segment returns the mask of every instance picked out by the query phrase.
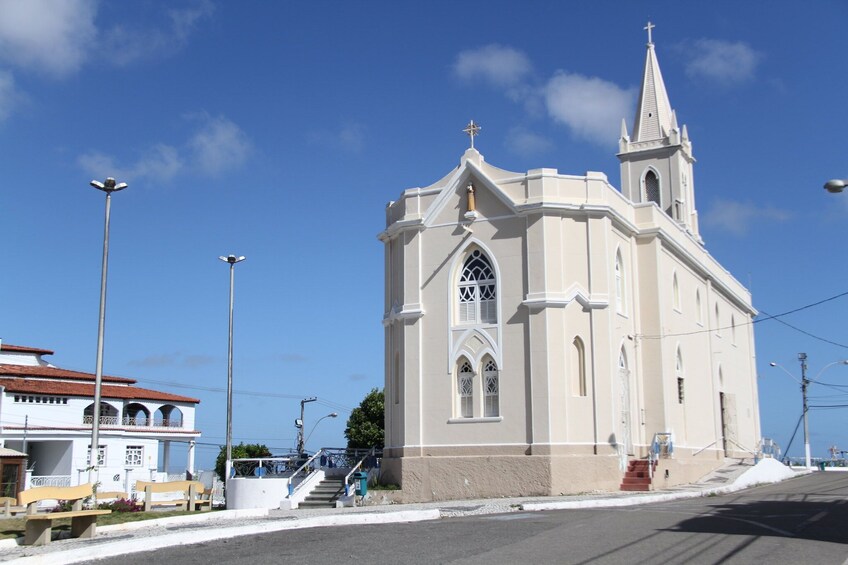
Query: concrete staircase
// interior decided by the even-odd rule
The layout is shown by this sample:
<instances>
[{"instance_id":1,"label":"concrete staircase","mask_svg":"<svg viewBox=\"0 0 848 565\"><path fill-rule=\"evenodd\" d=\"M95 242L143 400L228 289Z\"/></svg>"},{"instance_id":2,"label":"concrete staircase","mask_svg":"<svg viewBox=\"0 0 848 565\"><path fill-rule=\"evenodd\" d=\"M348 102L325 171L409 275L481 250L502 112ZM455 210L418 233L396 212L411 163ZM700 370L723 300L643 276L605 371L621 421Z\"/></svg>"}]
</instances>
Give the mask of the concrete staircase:
<instances>
[{"instance_id":1,"label":"concrete staircase","mask_svg":"<svg viewBox=\"0 0 848 565\"><path fill-rule=\"evenodd\" d=\"M299 503L298 508L334 508L337 499L344 494L344 477L328 477L321 481L310 493L303 501Z\"/></svg>"},{"instance_id":2,"label":"concrete staircase","mask_svg":"<svg viewBox=\"0 0 848 565\"><path fill-rule=\"evenodd\" d=\"M649 470L649 464L654 466L650 471L656 471L657 461L651 463L647 460L631 460L628 464L628 468L624 476L622 484L620 486L620 490L625 491L650 491L652 487L651 473Z\"/></svg>"}]
</instances>

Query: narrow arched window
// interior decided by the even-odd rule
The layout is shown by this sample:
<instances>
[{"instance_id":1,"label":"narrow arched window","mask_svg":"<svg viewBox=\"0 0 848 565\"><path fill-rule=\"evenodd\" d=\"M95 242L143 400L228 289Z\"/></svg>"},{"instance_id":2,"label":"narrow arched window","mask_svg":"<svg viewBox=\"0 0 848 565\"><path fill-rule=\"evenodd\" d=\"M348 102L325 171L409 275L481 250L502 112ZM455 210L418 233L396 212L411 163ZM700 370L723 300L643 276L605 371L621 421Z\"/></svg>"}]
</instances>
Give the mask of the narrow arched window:
<instances>
[{"instance_id":1,"label":"narrow arched window","mask_svg":"<svg viewBox=\"0 0 848 565\"><path fill-rule=\"evenodd\" d=\"M701 299L700 290L696 289L695 303L696 315L696 320L698 324L703 324L703 315Z\"/></svg>"},{"instance_id":2,"label":"narrow arched window","mask_svg":"<svg viewBox=\"0 0 848 565\"><path fill-rule=\"evenodd\" d=\"M721 335L720 314L720 310L719 305L717 302L715 305L715 327L716 335L719 336Z\"/></svg>"},{"instance_id":3,"label":"narrow arched window","mask_svg":"<svg viewBox=\"0 0 848 565\"><path fill-rule=\"evenodd\" d=\"M683 405L684 401L684 386L685 384L683 370L683 364L681 352L678 347L676 358L676 367L677 389L678 403Z\"/></svg>"},{"instance_id":4,"label":"narrow arched window","mask_svg":"<svg viewBox=\"0 0 848 565\"><path fill-rule=\"evenodd\" d=\"M473 250L465 261L459 278L458 289L458 318L460 323L495 323L497 319L496 294L496 280L494 271L487 257L479 250Z\"/></svg>"},{"instance_id":5,"label":"narrow arched window","mask_svg":"<svg viewBox=\"0 0 848 565\"><path fill-rule=\"evenodd\" d=\"M673 305L676 310L681 311L681 305L680 292L678 278L676 272L673 275Z\"/></svg>"},{"instance_id":6,"label":"narrow arched window","mask_svg":"<svg viewBox=\"0 0 848 565\"><path fill-rule=\"evenodd\" d=\"M392 377L392 390L393 400L395 404L399 404L400 396L400 359L399 352L395 352L394 369Z\"/></svg>"},{"instance_id":7,"label":"narrow arched window","mask_svg":"<svg viewBox=\"0 0 848 565\"><path fill-rule=\"evenodd\" d=\"M661 196L659 179L657 175L654 171L650 170L644 176L645 201L655 202L659 207L661 205Z\"/></svg>"},{"instance_id":8,"label":"narrow arched window","mask_svg":"<svg viewBox=\"0 0 848 565\"><path fill-rule=\"evenodd\" d=\"M465 418L471 418L473 415L473 370L470 364L467 360L463 360L458 369L457 385L458 397L458 416Z\"/></svg>"},{"instance_id":9,"label":"narrow arched window","mask_svg":"<svg viewBox=\"0 0 848 565\"><path fill-rule=\"evenodd\" d=\"M487 359L484 364L483 374L484 384L484 417L494 417L499 416L499 373L496 363L491 359Z\"/></svg>"},{"instance_id":10,"label":"narrow arched window","mask_svg":"<svg viewBox=\"0 0 848 565\"><path fill-rule=\"evenodd\" d=\"M735 346L736 342L736 329L735 316L731 314L731 334L732 342Z\"/></svg>"},{"instance_id":11,"label":"narrow arched window","mask_svg":"<svg viewBox=\"0 0 848 565\"><path fill-rule=\"evenodd\" d=\"M575 337L572 343L570 365L570 375L572 386L572 395L582 397L587 395L585 361L585 349L582 341L579 337Z\"/></svg>"},{"instance_id":12,"label":"narrow arched window","mask_svg":"<svg viewBox=\"0 0 848 565\"><path fill-rule=\"evenodd\" d=\"M615 294L617 312L623 314L626 312L624 267L620 250L616 251L615 264Z\"/></svg>"}]
</instances>

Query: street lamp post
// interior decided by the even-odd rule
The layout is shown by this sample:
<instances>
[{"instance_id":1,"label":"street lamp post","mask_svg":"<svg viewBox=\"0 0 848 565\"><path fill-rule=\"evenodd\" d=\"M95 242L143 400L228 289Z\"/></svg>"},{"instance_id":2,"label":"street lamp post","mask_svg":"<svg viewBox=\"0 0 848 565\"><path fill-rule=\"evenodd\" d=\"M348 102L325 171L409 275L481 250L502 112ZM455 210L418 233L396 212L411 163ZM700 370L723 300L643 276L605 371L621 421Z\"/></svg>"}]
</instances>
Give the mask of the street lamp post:
<instances>
[{"instance_id":1,"label":"street lamp post","mask_svg":"<svg viewBox=\"0 0 848 565\"><path fill-rule=\"evenodd\" d=\"M102 260L98 330L96 364L91 442L89 453L89 482L95 483L99 459L99 434L103 355L105 327L106 292L107 284L109 234L111 199L111 193L125 189L128 185L124 183L116 183L114 178L109 177L103 182L92 180L89 185L106 193L104 237Z\"/></svg>"},{"instance_id":2,"label":"street lamp post","mask_svg":"<svg viewBox=\"0 0 848 565\"><path fill-rule=\"evenodd\" d=\"M233 323L234 301L234 266L247 258L243 256L237 257L232 254L225 257L220 255L219 259L229 264L230 268L229 289L229 319L228 342L228 367L227 390L227 411L226 434L226 446L225 481L230 479L232 460L232 406L233 384L232 371L233 373Z\"/></svg>"},{"instance_id":3,"label":"street lamp post","mask_svg":"<svg viewBox=\"0 0 848 565\"><path fill-rule=\"evenodd\" d=\"M335 418L339 416L335 411L322 417L317 420L310 431L306 436L304 443L304 448L313 433L321 421L327 418Z\"/></svg>"},{"instance_id":4,"label":"street lamp post","mask_svg":"<svg viewBox=\"0 0 848 565\"><path fill-rule=\"evenodd\" d=\"M299 457L302 457L304 453L304 447L305 443L304 438L304 414L305 416L304 408L306 403L317 401L317 397L310 397L301 400L300 402L301 410L299 419L295 421L295 425L298 429L297 450Z\"/></svg>"},{"instance_id":5,"label":"street lamp post","mask_svg":"<svg viewBox=\"0 0 848 565\"><path fill-rule=\"evenodd\" d=\"M808 400L807 393L808 387L811 382L816 382L819 376L830 367L839 364L848 365L848 360L840 360L829 363L822 368L817 375L815 380L808 379L806 375L807 365L806 363L807 357L806 353L799 353L798 357L801 367L801 375L802 377L800 381L779 364L771 361L770 366L780 368L792 378L801 384L802 397L804 433L805 445L805 464L806 468L811 468L811 455L808 420Z\"/></svg>"}]
</instances>

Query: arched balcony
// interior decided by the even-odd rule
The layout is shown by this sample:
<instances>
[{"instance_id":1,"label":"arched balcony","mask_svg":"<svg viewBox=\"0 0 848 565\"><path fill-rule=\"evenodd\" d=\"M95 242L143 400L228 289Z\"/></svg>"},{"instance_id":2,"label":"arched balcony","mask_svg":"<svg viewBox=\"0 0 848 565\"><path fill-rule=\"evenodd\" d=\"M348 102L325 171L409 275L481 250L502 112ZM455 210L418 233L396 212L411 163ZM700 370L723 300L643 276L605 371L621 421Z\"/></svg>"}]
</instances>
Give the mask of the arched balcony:
<instances>
[{"instance_id":1,"label":"arched balcony","mask_svg":"<svg viewBox=\"0 0 848 565\"><path fill-rule=\"evenodd\" d=\"M181 428L183 425L183 415L180 409L173 405L164 405L155 412L153 420L153 425L157 427L172 427Z\"/></svg>"},{"instance_id":2,"label":"arched balcony","mask_svg":"<svg viewBox=\"0 0 848 565\"><path fill-rule=\"evenodd\" d=\"M119 425L119 414L117 409L113 405L101 401L100 406L99 425ZM92 424L94 420L94 403L92 403L84 409L83 420L83 424Z\"/></svg>"},{"instance_id":3,"label":"arched balcony","mask_svg":"<svg viewBox=\"0 0 848 565\"><path fill-rule=\"evenodd\" d=\"M125 426L151 426L152 424L150 412L148 408L138 403L129 403L124 409L124 415L122 423Z\"/></svg>"}]
</instances>

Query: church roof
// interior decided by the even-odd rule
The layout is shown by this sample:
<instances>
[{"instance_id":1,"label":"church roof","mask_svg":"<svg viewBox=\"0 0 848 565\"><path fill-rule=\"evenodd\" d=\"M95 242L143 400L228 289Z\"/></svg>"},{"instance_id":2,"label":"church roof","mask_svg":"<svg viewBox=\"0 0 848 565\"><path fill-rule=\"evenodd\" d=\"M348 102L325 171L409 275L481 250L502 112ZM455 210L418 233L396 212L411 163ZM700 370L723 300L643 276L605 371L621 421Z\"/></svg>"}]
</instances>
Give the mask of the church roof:
<instances>
[{"instance_id":1,"label":"church roof","mask_svg":"<svg viewBox=\"0 0 848 565\"><path fill-rule=\"evenodd\" d=\"M677 127L657 59L653 42L649 41L637 110L631 141L636 142L660 139L666 137L672 129Z\"/></svg>"}]
</instances>

